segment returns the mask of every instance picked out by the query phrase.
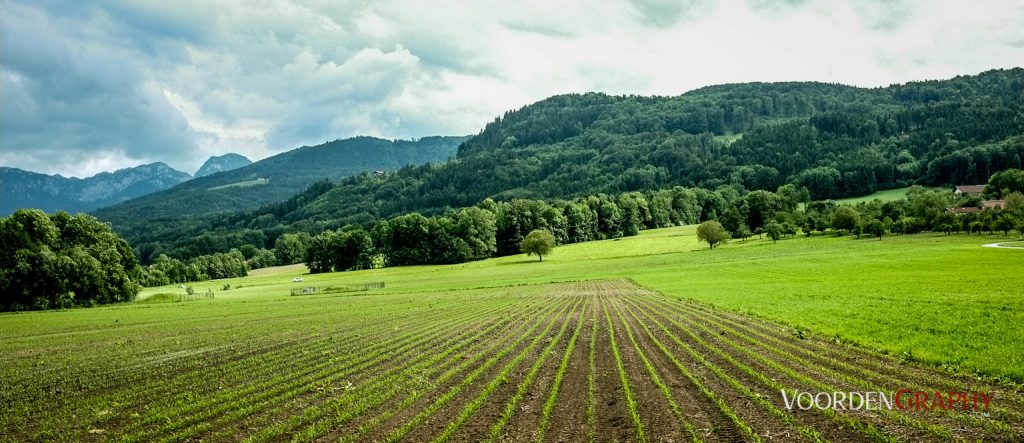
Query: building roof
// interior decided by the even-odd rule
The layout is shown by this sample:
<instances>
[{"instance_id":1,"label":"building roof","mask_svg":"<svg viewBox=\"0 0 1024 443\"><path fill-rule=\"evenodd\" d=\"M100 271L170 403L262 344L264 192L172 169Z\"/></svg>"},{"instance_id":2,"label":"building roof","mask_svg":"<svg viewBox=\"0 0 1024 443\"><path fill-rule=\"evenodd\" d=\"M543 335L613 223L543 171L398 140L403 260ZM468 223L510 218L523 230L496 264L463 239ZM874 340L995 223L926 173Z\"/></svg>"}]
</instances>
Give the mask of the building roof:
<instances>
[{"instance_id":1,"label":"building roof","mask_svg":"<svg viewBox=\"0 0 1024 443\"><path fill-rule=\"evenodd\" d=\"M984 190L985 185L959 185L955 187L957 193L969 194L982 193Z\"/></svg>"},{"instance_id":2,"label":"building roof","mask_svg":"<svg viewBox=\"0 0 1024 443\"><path fill-rule=\"evenodd\" d=\"M1005 207L1005 200L986 200L982 202L981 207L970 206L968 207L954 207L948 208L948 211L955 214L974 213L982 212L983 210L996 209L1001 209Z\"/></svg>"}]
</instances>

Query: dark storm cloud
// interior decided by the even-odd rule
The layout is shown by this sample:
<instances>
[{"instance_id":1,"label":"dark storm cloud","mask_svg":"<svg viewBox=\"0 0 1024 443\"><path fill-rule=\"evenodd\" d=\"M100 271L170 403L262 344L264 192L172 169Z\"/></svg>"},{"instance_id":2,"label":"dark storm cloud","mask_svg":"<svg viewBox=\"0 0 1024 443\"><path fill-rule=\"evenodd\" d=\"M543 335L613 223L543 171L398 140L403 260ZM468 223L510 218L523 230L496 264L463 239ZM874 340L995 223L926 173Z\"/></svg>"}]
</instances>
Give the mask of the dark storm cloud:
<instances>
[{"instance_id":1,"label":"dark storm cloud","mask_svg":"<svg viewBox=\"0 0 1024 443\"><path fill-rule=\"evenodd\" d=\"M714 83L804 79L872 85L977 72L1023 59L1024 4L1009 1L984 9L964 3L915 0L611 0L598 5L582 2L291 0L98 0L94 1L0 0L0 165L79 175L160 160L183 170L193 170L209 156L235 151L257 159L297 146L357 135L396 137L475 133L496 115L558 93L595 90L628 94L675 94Z\"/></svg>"},{"instance_id":2,"label":"dark storm cloud","mask_svg":"<svg viewBox=\"0 0 1024 443\"><path fill-rule=\"evenodd\" d=\"M210 6L205 2L180 0L170 1L162 0L154 1L150 0L142 1L115 1L107 0L99 3L105 6L104 12L108 13L114 21L125 24L143 34L149 35L156 39L165 38L200 43L209 41L211 34L216 31L214 15L210 14L196 14Z\"/></svg>"},{"instance_id":3,"label":"dark storm cloud","mask_svg":"<svg viewBox=\"0 0 1024 443\"><path fill-rule=\"evenodd\" d=\"M0 51L3 55L1 101L6 104L0 108L0 147L4 148L0 163L6 163L14 157L29 154L38 158L35 163L79 162L90 155L118 151L130 158L155 158L170 159L195 147L187 122L165 100L159 85L148 81L145 68L139 65L136 53L91 38L89 26L73 26L84 22L54 19L41 10L17 4L6 4L1 7L4 18L0 27Z\"/></svg>"}]
</instances>

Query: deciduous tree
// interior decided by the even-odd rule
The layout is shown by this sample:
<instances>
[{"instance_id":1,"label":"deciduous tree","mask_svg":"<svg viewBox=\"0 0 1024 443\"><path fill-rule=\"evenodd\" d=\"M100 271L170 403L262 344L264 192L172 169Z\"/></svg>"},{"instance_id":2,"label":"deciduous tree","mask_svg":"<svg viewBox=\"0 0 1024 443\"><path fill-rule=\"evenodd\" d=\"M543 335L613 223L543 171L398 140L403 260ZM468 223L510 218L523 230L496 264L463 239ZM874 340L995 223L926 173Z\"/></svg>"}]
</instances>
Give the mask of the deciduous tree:
<instances>
[{"instance_id":1,"label":"deciduous tree","mask_svg":"<svg viewBox=\"0 0 1024 443\"><path fill-rule=\"evenodd\" d=\"M880 241L885 233L885 227L882 221L875 219L871 219L865 224L863 229L865 233L869 234L869 235L878 237Z\"/></svg>"},{"instance_id":2,"label":"deciduous tree","mask_svg":"<svg viewBox=\"0 0 1024 443\"><path fill-rule=\"evenodd\" d=\"M521 247L523 252L529 255L536 254L541 262L544 255L548 255L555 248L555 238L549 231L537 229L531 232L523 239Z\"/></svg>"},{"instance_id":3,"label":"deciduous tree","mask_svg":"<svg viewBox=\"0 0 1024 443\"><path fill-rule=\"evenodd\" d=\"M783 227L779 224L775 222L768 222L764 227L764 232L775 242L782 237L783 233Z\"/></svg>"},{"instance_id":4,"label":"deciduous tree","mask_svg":"<svg viewBox=\"0 0 1024 443\"><path fill-rule=\"evenodd\" d=\"M844 233L844 231L851 231L859 224L859 213L854 208L847 206L839 206L833 214L830 222L831 227L840 231L840 233Z\"/></svg>"},{"instance_id":5,"label":"deciduous tree","mask_svg":"<svg viewBox=\"0 0 1024 443\"><path fill-rule=\"evenodd\" d=\"M709 249L713 249L717 245L727 243L730 237L729 233L718 221L705 221L699 225L696 232L698 240L705 242L709 244Z\"/></svg>"}]
</instances>

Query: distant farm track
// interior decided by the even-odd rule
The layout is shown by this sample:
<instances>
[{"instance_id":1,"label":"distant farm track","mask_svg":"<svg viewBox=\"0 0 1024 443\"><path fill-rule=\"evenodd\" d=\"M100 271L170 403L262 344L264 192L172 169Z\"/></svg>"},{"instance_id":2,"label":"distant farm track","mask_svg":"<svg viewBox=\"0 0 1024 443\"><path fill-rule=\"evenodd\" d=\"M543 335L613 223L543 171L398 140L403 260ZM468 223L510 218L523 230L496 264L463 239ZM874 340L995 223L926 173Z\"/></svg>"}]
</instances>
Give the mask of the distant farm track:
<instances>
[{"instance_id":1,"label":"distant farm track","mask_svg":"<svg viewBox=\"0 0 1024 443\"><path fill-rule=\"evenodd\" d=\"M1009 242L992 243L983 245L981 246L991 248L1014 249L1024 249L1024 242L1018 241L1011 241Z\"/></svg>"},{"instance_id":2,"label":"distant farm track","mask_svg":"<svg viewBox=\"0 0 1024 443\"><path fill-rule=\"evenodd\" d=\"M446 294L295 298L252 303L204 302L99 311L91 322L54 323L46 327L4 327L14 316L3 317L1 440L162 441L567 441L865 441L1024 440L1024 401L1015 393L859 349L810 338L772 323L647 291L621 279L453 292ZM927 392L980 391L996 394L987 418L951 412L787 410L780 389L821 392L922 390Z\"/></svg>"}]
</instances>

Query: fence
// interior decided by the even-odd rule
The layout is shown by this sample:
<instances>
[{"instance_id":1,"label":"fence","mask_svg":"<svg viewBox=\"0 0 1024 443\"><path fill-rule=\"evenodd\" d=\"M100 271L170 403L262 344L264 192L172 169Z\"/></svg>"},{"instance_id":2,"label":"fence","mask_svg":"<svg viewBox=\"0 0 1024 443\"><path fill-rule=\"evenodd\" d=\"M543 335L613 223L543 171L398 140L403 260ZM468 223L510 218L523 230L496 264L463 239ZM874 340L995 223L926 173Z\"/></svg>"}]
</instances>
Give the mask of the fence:
<instances>
[{"instance_id":1,"label":"fence","mask_svg":"<svg viewBox=\"0 0 1024 443\"><path fill-rule=\"evenodd\" d=\"M372 289L383 289L385 286L385 282L370 282L368 283L354 284L350 285L325 287L305 286L291 289L291 295L296 296L322 294L357 292L366 291Z\"/></svg>"},{"instance_id":2,"label":"fence","mask_svg":"<svg viewBox=\"0 0 1024 443\"><path fill-rule=\"evenodd\" d=\"M206 292L202 293L197 292L192 294L181 294L179 300L180 301L189 301L207 299L214 299L214 293L210 288Z\"/></svg>"}]
</instances>

